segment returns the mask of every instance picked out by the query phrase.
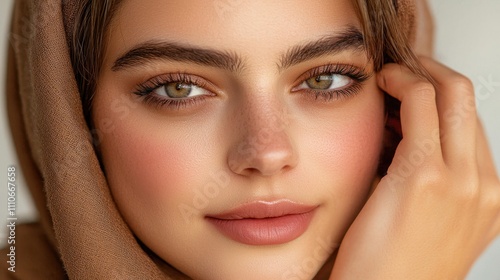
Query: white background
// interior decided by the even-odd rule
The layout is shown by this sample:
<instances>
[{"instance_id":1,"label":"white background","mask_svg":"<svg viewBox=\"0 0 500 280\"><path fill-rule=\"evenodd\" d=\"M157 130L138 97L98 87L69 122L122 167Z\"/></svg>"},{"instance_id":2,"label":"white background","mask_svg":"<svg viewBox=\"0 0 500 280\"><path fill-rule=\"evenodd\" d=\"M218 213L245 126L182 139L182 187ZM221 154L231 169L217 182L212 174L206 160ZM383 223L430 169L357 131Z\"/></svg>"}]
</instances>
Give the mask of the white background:
<instances>
[{"instance_id":1,"label":"white background","mask_svg":"<svg viewBox=\"0 0 500 280\"><path fill-rule=\"evenodd\" d=\"M437 29L436 38L436 57L441 61L469 77L474 82L476 89L478 110L484 122L498 170L500 165L500 0L429 0L435 17ZM10 137L6 119L5 98L5 61L6 47L8 43L10 11L13 0L0 0L0 121L0 184L6 187L8 166L17 162ZM481 258L472 270L468 278L470 280L500 280L500 239L497 239ZM33 207L23 179L18 176L18 190L17 194L18 202L17 211L18 217L25 221L36 219L36 212ZM0 226L7 216L7 190L0 191ZM1 226L0 247L5 246L5 229ZM496 82L496 86L488 88L483 84L484 80ZM443 258L449 258L454 256L443 256Z\"/></svg>"}]
</instances>

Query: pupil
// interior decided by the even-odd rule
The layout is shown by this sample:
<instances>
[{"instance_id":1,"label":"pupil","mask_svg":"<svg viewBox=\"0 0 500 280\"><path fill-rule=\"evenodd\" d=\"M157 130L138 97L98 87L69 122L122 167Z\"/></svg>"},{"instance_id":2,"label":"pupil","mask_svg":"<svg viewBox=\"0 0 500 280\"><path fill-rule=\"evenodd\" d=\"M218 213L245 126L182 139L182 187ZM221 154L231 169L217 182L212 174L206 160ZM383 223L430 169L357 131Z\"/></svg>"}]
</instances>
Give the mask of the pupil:
<instances>
[{"instance_id":1,"label":"pupil","mask_svg":"<svg viewBox=\"0 0 500 280\"><path fill-rule=\"evenodd\" d=\"M165 88L167 95L171 98L184 98L188 97L192 90L192 88L191 84L177 83L168 83Z\"/></svg>"},{"instance_id":2,"label":"pupil","mask_svg":"<svg viewBox=\"0 0 500 280\"><path fill-rule=\"evenodd\" d=\"M319 75L321 76L316 76L307 80L306 82L309 87L313 89L321 90L325 90L329 88L333 83L333 80L331 76L327 75Z\"/></svg>"}]
</instances>

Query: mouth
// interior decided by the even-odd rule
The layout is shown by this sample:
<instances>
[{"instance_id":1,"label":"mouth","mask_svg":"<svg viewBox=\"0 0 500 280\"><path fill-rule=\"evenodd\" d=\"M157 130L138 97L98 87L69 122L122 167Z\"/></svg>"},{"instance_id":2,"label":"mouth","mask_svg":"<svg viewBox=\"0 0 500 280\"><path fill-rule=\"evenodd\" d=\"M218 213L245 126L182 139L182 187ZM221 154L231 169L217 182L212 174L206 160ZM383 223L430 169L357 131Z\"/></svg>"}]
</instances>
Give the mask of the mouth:
<instances>
[{"instance_id":1,"label":"mouth","mask_svg":"<svg viewBox=\"0 0 500 280\"><path fill-rule=\"evenodd\" d=\"M287 243L301 236L307 229L314 215L315 211L318 206L313 206L300 204L287 200L280 200L271 202L261 201L257 201L244 204L226 212L205 216L206 220L212 224L217 230L227 237L237 242L249 245L273 245Z\"/></svg>"}]
</instances>

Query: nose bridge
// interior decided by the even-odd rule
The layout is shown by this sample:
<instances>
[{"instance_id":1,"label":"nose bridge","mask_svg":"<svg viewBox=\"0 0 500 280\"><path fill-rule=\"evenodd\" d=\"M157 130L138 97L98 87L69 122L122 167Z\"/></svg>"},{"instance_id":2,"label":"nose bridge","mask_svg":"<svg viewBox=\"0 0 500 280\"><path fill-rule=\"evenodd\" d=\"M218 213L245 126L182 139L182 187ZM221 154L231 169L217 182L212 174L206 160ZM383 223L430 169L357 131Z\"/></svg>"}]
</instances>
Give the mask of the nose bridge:
<instances>
[{"instance_id":1,"label":"nose bridge","mask_svg":"<svg viewBox=\"0 0 500 280\"><path fill-rule=\"evenodd\" d=\"M251 100L245 100L241 107L237 118L235 118L238 128L238 134L237 141L229 153L228 160L230 168L236 173L243 175L247 175L257 173L261 175L268 176L279 173L294 166L296 161L296 155L288 132L289 120L289 116L283 103L274 96L261 96L256 97Z\"/></svg>"},{"instance_id":2,"label":"nose bridge","mask_svg":"<svg viewBox=\"0 0 500 280\"><path fill-rule=\"evenodd\" d=\"M286 130L286 117L283 113L285 109L281 102L273 98L261 98L246 101L242 111L242 116L243 122L242 122L244 133L249 135L264 137L268 134L278 135Z\"/></svg>"}]
</instances>

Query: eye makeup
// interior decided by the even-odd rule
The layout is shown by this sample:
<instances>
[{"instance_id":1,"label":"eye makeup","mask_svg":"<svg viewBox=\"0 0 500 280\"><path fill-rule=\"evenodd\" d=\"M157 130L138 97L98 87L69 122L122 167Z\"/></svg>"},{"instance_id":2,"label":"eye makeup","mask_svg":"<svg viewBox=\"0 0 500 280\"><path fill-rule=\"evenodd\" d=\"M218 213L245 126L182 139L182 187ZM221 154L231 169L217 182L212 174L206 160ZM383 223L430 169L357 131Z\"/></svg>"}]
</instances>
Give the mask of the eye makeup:
<instances>
[{"instance_id":1,"label":"eye makeup","mask_svg":"<svg viewBox=\"0 0 500 280\"><path fill-rule=\"evenodd\" d=\"M304 92L306 95L314 97L315 100L321 99L320 100L328 102L351 96L359 92L364 82L370 78L373 74L365 72L365 69L349 64L329 64L311 69L299 77L298 82L292 89L292 92ZM312 84L308 81L311 79L315 79L316 84L323 83L326 78L330 81L330 85L328 89L318 89L312 88ZM340 81L347 84L335 86L335 81Z\"/></svg>"},{"instance_id":2,"label":"eye makeup","mask_svg":"<svg viewBox=\"0 0 500 280\"><path fill-rule=\"evenodd\" d=\"M140 97L146 103L154 106L158 108L175 109L180 110L192 106L194 106L208 98L217 96L216 90L214 85L205 79L196 75L189 74L181 72L158 75L143 83L138 85L134 93ZM365 72L365 69L349 64L327 64L309 70L300 76L292 88L290 93L297 94L304 94L307 98L311 97L319 102L333 102L339 99L351 96L359 92L364 82L370 78L373 74ZM176 90L188 95L185 96L180 95ZM173 89L174 93L170 94Z\"/></svg>"},{"instance_id":3,"label":"eye makeup","mask_svg":"<svg viewBox=\"0 0 500 280\"><path fill-rule=\"evenodd\" d=\"M204 79L198 76L179 72L180 73L170 73L156 76L142 84L138 85L135 94L142 98L145 103L152 105L158 108L165 107L171 109L175 109L179 110L191 106L193 106L209 97L217 96L217 94L213 93L213 85ZM162 89L167 93L173 87L179 90L184 89L188 87L192 89L193 87L206 93L203 94L199 94L192 97L173 97L163 96L157 93L157 90Z\"/></svg>"}]
</instances>

